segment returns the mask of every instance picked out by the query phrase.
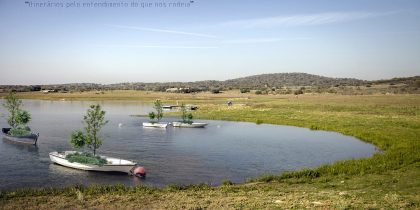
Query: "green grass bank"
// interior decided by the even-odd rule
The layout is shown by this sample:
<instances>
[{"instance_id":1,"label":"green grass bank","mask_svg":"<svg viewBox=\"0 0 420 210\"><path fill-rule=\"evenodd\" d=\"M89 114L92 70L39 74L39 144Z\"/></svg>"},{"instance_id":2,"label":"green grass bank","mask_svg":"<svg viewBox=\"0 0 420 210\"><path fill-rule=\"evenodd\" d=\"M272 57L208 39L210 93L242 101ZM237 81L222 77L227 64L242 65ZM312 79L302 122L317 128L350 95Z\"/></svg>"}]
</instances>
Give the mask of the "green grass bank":
<instances>
[{"instance_id":1,"label":"green grass bank","mask_svg":"<svg viewBox=\"0 0 420 210\"><path fill-rule=\"evenodd\" d=\"M334 131L353 136L377 146L381 151L371 158L342 161L312 169L264 176L252 179L249 183L232 185L227 182L225 186L215 187L204 185L183 187L177 186L170 186L164 189L158 189L147 187L102 186L82 187L73 187L61 189L25 189L0 193L0 209L28 208L41 209L71 208L75 209L94 208L123 208L132 209L137 208L160 209L174 208L179 209L217 209L306 208L337 209L370 208L375 209L420 208L420 182L418 178L420 174L420 95L381 95L359 96L323 95L305 95L297 97L289 95L265 96L246 95L230 93L214 95L201 95L138 93L124 93L122 100L140 100L149 101L158 97L168 104L180 101L198 104L201 108L194 114L198 118L298 126L312 129ZM87 96L84 100L105 100ZM226 101L233 101L235 105L228 107ZM118 99L118 94L106 98ZM51 99L36 96L37 99ZM29 94L24 98L31 98ZM65 95L58 96L65 99Z\"/></svg>"}]
</instances>

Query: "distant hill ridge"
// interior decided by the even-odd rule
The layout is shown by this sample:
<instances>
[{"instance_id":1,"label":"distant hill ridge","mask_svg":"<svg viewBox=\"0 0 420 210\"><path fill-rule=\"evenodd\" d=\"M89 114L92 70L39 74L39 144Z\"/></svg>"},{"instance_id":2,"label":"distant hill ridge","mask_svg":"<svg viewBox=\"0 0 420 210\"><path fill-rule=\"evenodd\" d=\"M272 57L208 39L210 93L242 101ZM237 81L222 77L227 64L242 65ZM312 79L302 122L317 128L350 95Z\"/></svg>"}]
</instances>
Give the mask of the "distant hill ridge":
<instances>
[{"instance_id":1,"label":"distant hill ridge","mask_svg":"<svg viewBox=\"0 0 420 210\"><path fill-rule=\"evenodd\" d=\"M227 80L223 82L230 86L235 87L246 86L252 88L264 86L272 87L293 86L320 86L325 87L337 85L360 85L366 82L366 81L350 78L334 78L316 75L305 73L273 73L271 74L265 74L249 76L235 79Z\"/></svg>"},{"instance_id":2,"label":"distant hill ridge","mask_svg":"<svg viewBox=\"0 0 420 210\"><path fill-rule=\"evenodd\" d=\"M85 83L75 83L48 85L0 85L0 92L13 90L18 91L37 91L42 90L69 91L107 90L137 90L160 91L165 91L170 88L187 88L187 90L192 92L205 91L217 89L223 90L232 89L241 89L245 88L257 90L260 89L276 89L284 87L300 87L309 86L313 88L321 88L326 89L332 87L357 86L369 86L373 84L404 84L408 87L416 91L420 88L420 76L396 78L385 80L368 81L351 78L334 78L304 73L270 73L250 76L222 81L211 80L190 82L157 82L153 83L137 82L123 83L107 84Z\"/></svg>"}]
</instances>

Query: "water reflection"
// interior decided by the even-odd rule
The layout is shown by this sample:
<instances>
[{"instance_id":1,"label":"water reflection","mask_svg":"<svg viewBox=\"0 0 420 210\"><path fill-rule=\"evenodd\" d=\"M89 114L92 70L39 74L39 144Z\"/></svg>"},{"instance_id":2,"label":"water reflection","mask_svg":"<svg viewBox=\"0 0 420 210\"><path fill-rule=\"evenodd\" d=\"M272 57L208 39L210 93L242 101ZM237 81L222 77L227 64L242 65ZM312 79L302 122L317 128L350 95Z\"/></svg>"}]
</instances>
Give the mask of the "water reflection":
<instances>
[{"instance_id":1,"label":"water reflection","mask_svg":"<svg viewBox=\"0 0 420 210\"><path fill-rule=\"evenodd\" d=\"M24 151L22 152L34 153L38 154L38 150L39 150L37 145L28 144L24 144L15 142L3 137L2 139L4 143L5 144L9 147L13 148L21 151L17 151L20 152Z\"/></svg>"},{"instance_id":2,"label":"water reflection","mask_svg":"<svg viewBox=\"0 0 420 210\"><path fill-rule=\"evenodd\" d=\"M80 176L81 175L86 175L87 171L77 170L75 170L71 168L59 165L54 163L50 163L49 165L49 169L50 173L55 174L64 178L67 176L72 176L76 175Z\"/></svg>"}]
</instances>

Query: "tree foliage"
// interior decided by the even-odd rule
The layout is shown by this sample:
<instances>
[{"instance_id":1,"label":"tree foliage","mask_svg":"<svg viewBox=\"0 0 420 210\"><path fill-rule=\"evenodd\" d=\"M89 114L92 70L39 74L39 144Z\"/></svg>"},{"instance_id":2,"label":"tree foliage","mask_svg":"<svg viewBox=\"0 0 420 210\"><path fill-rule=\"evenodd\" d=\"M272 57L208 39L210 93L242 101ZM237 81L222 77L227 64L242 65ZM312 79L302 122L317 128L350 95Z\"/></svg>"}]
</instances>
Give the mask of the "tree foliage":
<instances>
[{"instance_id":1,"label":"tree foliage","mask_svg":"<svg viewBox=\"0 0 420 210\"><path fill-rule=\"evenodd\" d=\"M348 91L340 91L345 94L351 94L360 93L360 91L353 91L351 87L365 86L370 84L370 86L388 84L393 83L397 85L390 91L388 87L373 88L362 94L384 93L388 92L399 93L420 93L420 76L397 78L386 80L376 80L370 81L347 78L334 78L302 73L275 73L273 74L263 74L222 81L211 80L191 82L169 82L147 83L136 82L132 83L100 84L86 83L64 84L34 86L12 85L0 85L1 90L23 92L44 90L48 89L63 93L70 92L98 91L117 90L135 90L158 91L163 92L173 88L179 89L175 92L188 93L211 91L222 91L234 89L240 89L261 90L264 88L269 88L273 91L275 90L281 94L293 94L293 92L285 93L287 88L295 89L303 86L308 87L319 92L327 92L330 87L335 87L342 86L349 87Z\"/></svg>"},{"instance_id":2,"label":"tree foliage","mask_svg":"<svg viewBox=\"0 0 420 210\"><path fill-rule=\"evenodd\" d=\"M31 116L29 112L25 110L20 110L17 115L16 118L16 120L17 124L22 126L28 124L30 122L31 118Z\"/></svg>"},{"instance_id":3,"label":"tree foliage","mask_svg":"<svg viewBox=\"0 0 420 210\"><path fill-rule=\"evenodd\" d=\"M183 123L187 123L191 124L193 123L192 118L193 120L193 116L192 113L188 113L187 109L184 103L183 105L182 103L181 108L181 113L182 121Z\"/></svg>"},{"instance_id":4,"label":"tree foliage","mask_svg":"<svg viewBox=\"0 0 420 210\"><path fill-rule=\"evenodd\" d=\"M25 127L25 125L29 123L31 119L31 116L29 112L21 108L23 104L22 100L18 99L15 93L14 92L10 92L6 97L6 101L3 105L9 112L9 116L7 120L8 124L12 127L11 132L17 135L30 133L30 129Z\"/></svg>"},{"instance_id":5,"label":"tree foliage","mask_svg":"<svg viewBox=\"0 0 420 210\"><path fill-rule=\"evenodd\" d=\"M156 116L155 112L149 112L148 115L150 119L150 120L154 120L156 117Z\"/></svg>"},{"instance_id":6,"label":"tree foliage","mask_svg":"<svg viewBox=\"0 0 420 210\"><path fill-rule=\"evenodd\" d=\"M6 101L3 105L9 112L9 116L7 120L8 124L13 128L15 128L19 125L17 121L17 117L20 110L21 110L22 102L21 100L17 98L14 92L10 92L6 97Z\"/></svg>"},{"instance_id":7,"label":"tree foliage","mask_svg":"<svg viewBox=\"0 0 420 210\"><path fill-rule=\"evenodd\" d=\"M243 93L249 93L250 91L250 89L248 88L240 88L240 92Z\"/></svg>"},{"instance_id":8,"label":"tree foliage","mask_svg":"<svg viewBox=\"0 0 420 210\"><path fill-rule=\"evenodd\" d=\"M301 89L294 91L294 95L297 95L304 94L302 87Z\"/></svg>"},{"instance_id":9,"label":"tree foliage","mask_svg":"<svg viewBox=\"0 0 420 210\"><path fill-rule=\"evenodd\" d=\"M72 133L70 142L73 146L75 148L83 148L85 146L87 137L82 131L78 130L79 131L75 131Z\"/></svg>"},{"instance_id":10,"label":"tree foliage","mask_svg":"<svg viewBox=\"0 0 420 210\"><path fill-rule=\"evenodd\" d=\"M220 88L212 88L211 91L213 94L219 94L221 92Z\"/></svg>"},{"instance_id":11,"label":"tree foliage","mask_svg":"<svg viewBox=\"0 0 420 210\"><path fill-rule=\"evenodd\" d=\"M93 151L93 155L96 155L96 150L102 145L102 141L99 136L99 133L102 127L109 122L105 119L105 110L104 112L99 104L97 105L91 105L83 119L84 125L85 125L84 132L80 131L75 131L71 136L70 143L76 148L81 148L86 146Z\"/></svg>"},{"instance_id":12,"label":"tree foliage","mask_svg":"<svg viewBox=\"0 0 420 210\"><path fill-rule=\"evenodd\" d=\"M162 104L160 100L156 100L154 103L153 109L154 108L156 112L151 112L148 114L150 119L152 120L157 119L158 123L163 117L163 109Z\"/></svg>"}]
</instances>

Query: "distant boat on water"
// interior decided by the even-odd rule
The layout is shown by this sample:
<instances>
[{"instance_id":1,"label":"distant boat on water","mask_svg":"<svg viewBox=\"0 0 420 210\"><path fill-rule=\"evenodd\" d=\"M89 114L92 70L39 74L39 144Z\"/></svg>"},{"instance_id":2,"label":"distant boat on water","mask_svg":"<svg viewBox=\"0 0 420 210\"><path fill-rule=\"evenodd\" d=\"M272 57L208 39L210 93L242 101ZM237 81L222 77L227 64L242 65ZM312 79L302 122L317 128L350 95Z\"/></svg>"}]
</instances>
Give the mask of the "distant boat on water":
<instances>
[{"instance_id":1,"label":"distant boat on water","mask_svg":"<svg viewBox=\"0 0 420 210\"><path fill-rule=\"evenodd\" d=\"M172 125L173 127L177 127L192 128L203 128L208 125L206 124L208 123L189 123L177 122L173 122Z\"/></svg>"},{"instance_id":2,"label":"distant boat on water","mask_svg":"<svg viewBox=\"0 0 420 210\"><path fill-rule=\"evenodd\" d=\"M177 109L181 107L180 105L163 105L162 108L166 110ZM197 110L198 108L198 106L196 105L186 105L186 108L190 110Z\"/></svg>"},{"instance_id":3,"label":"distant boat on water","mask_svg":"<svg viewBox=\"0 0 420 210\"><path fill-rule=\"evenodd\" d=\"M177 107L176 105L163 105L162 108L165 109L171 109Z\"/></svg>"},{"instance_id":4,"label":"distant boat on water","mask_svg":"<svg viewBox=\"0 0 420 210\"><path fill-rule=\"evenodd\" d=\"M143 122L143 127L147 127L162 128L166 128L168 125L168 123L161 123L155 122L157 123L147 122Z\"/></svg>"}]
</instances>

